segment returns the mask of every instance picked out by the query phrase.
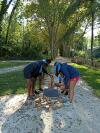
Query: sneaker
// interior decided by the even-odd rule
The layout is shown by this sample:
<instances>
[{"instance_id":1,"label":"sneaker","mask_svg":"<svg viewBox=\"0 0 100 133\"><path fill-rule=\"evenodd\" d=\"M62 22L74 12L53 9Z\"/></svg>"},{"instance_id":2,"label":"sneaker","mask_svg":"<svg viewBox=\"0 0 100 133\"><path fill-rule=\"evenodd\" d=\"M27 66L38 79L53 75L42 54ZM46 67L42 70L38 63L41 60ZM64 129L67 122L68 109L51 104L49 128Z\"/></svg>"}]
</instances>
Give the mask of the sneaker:
<instances>
[{"instance_id":1,"label":"sneaker","mask_svg":"<svg viewBox=\"0 0 100 133\"><path fill-rule=\"evenodd\" d=\"M39 94L41 93L37 90L35 90L34 92L35 94Z\"/></svg>"},{"instance_id":2,"label":"sneaker","mask_svg":"<svg viewBox=\"0 0 100 133\"><path fill-rule=\"evenodd\" d=\"M67 90L64 94L64 95L68 95L68 91Z\"/></svg>"},{"instance_id":3,"label":"sneaker","mask_svg":"<svg viewBox=\"0 0 100 133\"><path fill-rule=\"evenodd\" d=\"M35 98L35 94L31 95L33 96L29 96L28 95L27 100L34 100Z\"/></svg>"},{"instance_id":4,"label":"sneaker","mask_svg":"<svg viewBox=\"0 0 100 133\"><path fill-rule=\"evenodd\" d=\"M65 90L62 90L61 93L64 93Z\"/></svg>"},{"instance_id":5,"label":"sneaker","mask_svg":"<svg viewBox=\"0 0 100 133\"><path fill-rule=\"evenodd\" d=\"M43 92L43 89L41 88L38 90L41 92Z\"/></svg>"},{"instance_id":6,"label":"sneaker","mask_svg":"<svg viewBox=\"0 0 100 133\"><path fill-rule=\"evenodd\" d=\"M30 96L28 96L26 100L30 100Z\"/></svg>"},{"instance_id":7,"label":"sneaker","mask_svg":"<svg viewBox=\"0 0 100 133\"><path fill-rule=\"evenodd\" d=\"M61 93L65 95L68 95L68 91L64 90L62 90Z\"/></svg>"}]
</instances>

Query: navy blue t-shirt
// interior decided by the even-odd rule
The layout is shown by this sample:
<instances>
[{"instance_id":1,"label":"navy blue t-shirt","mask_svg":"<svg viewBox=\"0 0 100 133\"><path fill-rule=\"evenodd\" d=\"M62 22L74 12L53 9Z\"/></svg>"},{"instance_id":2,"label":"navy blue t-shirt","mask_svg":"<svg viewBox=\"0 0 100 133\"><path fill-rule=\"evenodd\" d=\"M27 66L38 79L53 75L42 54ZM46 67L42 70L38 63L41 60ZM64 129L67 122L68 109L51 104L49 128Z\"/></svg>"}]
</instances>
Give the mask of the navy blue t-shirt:
<instances>
[{"instance_id":1,"label":"navy blue t-shirt","mask_svg":"<svg viewBox=\"0 0 100 133\"><path fill-rule=\"evenodd\" d=\"M43 70L43 67L42 69L44 62L42 61L38 61L31 63L26 66L25 65L24 72L24 77L27 78L37 77L42 74Z\"/></svg>"},{"instance_id":2,"label":"navy blue t-shirt","mask_svg":"<svg viewBox=\"0 0 100 133\"><path fill-rule=\"evenodd\" d=\"M73 78L78 77L80 76L79 72L75 67L71 66L66 63L65 63L61 64L60 72L61 71L64 75L64 84L67 85L68 81Z\"/></svg>"}]
</instances>

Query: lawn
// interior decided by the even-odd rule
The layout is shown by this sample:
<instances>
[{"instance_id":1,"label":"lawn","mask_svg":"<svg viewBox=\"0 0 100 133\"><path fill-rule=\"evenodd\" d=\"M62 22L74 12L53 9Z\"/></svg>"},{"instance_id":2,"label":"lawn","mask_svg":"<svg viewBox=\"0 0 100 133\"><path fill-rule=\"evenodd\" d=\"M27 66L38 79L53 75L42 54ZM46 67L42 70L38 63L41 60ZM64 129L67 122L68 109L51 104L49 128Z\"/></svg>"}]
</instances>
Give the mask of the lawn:
<instances>
[{"instance_id":1,"label":"lawn","mask_svg":"<svg viewBox=\"0 0 100 133\"><path fill-rule=\"evenodd\" d=\"M99 97L100 97L100 69L98 70L99 69L95 69L85 66L72 63L72 65L76 67L76 69L77 67L80 72L80 74L83 80L84 79L88 84L88 85L92 87L93 89L94 94Z\"/></svg>"},{"instance_id":2,"label":"lawn","mask_svg":"<svg viewBox=\"0 0 100 133\"><path fill-rule=\"evenodd\" d=\"M31 63L28 61L21 61L23 62L19 61L0 61L0 68L12 67L26 64Z\"/></svg>"},{"instance_id":3,"label":"lawn","mask_svg":"<svg viewBox=\"0 0 100 133\"><path fill-rule=\"evenodd\" d=\"M0 74L0 95L13 94L18 94L25 93L26 92L25 85L25 80L23 76L23 72L21 71L16 71L18 72L13 72L4 74Z\"/></svg>"},{"instance_id":4,"label":"lawn","mask_svg":"<svg viewBox=\"0 0 100 133\"><path fill-rule=\"evenodd\" d=\"M26 85L26 81L23 74L23 71L19 70L21 71L12 72L3 74L0 74L0 96L12 94L22 94L27 92ZM38 82L36 82L36 89L39 87Z\"/></svg>"}]
</instances>

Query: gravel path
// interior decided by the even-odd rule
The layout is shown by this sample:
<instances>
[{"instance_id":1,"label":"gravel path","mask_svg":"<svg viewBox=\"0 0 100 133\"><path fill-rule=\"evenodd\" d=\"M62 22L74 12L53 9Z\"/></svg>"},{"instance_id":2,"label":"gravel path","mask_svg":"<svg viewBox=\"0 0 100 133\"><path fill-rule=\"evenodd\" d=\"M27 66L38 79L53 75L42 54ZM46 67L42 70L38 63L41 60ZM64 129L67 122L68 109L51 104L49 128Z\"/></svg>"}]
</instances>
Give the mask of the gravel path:
<instances>
[{"instance_id":1,"label":"gravel path","mask_svg":"<svg viewBox=\"0 0 100 133\"><path fill-rule=\"evenodd\" d=\"M13 67L4 68L0 68L0 74L8 73L9 72L18 71L23 69L25 65L22 65Z\"/></svg>"},{"instance_id":2,"label":"gravel path","mask_svg":"<svg viewBox=\"0 0 100 133\"><path fill-rule=\"evenodd\" d=\"M23 69L25 65L22 65L18 66L10 67L4 68L0 68L0 74L8 73L9 72L18 71ZM35 61L28 60L24 61L26 60L12 60L11 63L14 62L26 62L26 65L32 62L33 62ZM3 61L1 62L5 62L7 61ZM9 60L9 62L10 62L10 61Z\"/></svg>"},{"instance_id":3,"label":"gravel path","mask_svg":"<svg viewBox=\"0 0 100 133\"><path fill-rule=\"evenodd\" d=\"M35 107L34 109L34 102L28 103L29 104L24 104L26 99L26 94L22 95L17 95L5 96L0 98L0 133L98 133L100 132L99 127L100 129L100 99L97 98L93 96L89 86L87 86L82 80L77 84L76 89L76 94L75 101L73 104L68 101L66 103L62 108L55 110L51 109L48 113L45 109L41 109L39 112Z\"/></svg>"}]
</instances>

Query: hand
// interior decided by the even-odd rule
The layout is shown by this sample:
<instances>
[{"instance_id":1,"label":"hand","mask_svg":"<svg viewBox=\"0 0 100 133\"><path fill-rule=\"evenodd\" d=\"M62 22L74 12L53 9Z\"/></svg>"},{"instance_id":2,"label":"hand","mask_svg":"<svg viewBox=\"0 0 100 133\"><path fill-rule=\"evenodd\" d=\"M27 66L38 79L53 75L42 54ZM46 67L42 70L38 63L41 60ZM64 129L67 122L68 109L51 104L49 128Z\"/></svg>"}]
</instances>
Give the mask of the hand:
<instances>
[{"instance_id":1,"label":"hand","mask_svg":"<svg viewBox=\"0 0 100 133\"><path fill-rule=\"evenodd\" d=\"M54 79L54 75L53 74L49 74L50 78Z\"/></svg>"},{"instance_id":2,"label":"hand","mask_svg":"<svg viewBox=\"0 0 100 133\"><path fill-rule=\"evenodd\" d=\"M55 83L55 86L61 88L59 89L64 90L65 89L65 85L62 83Z\"/></svg>"},{"instance_id":3,"label":"hand","mask_svg":"<svg viewBox=\"0 0 100 133\"><path fill-rule=\"evenodd\" d=\"M60 87L62 85L60 83L56 83L54 84L56 87Z\"/></svg>"}]
</instances>

